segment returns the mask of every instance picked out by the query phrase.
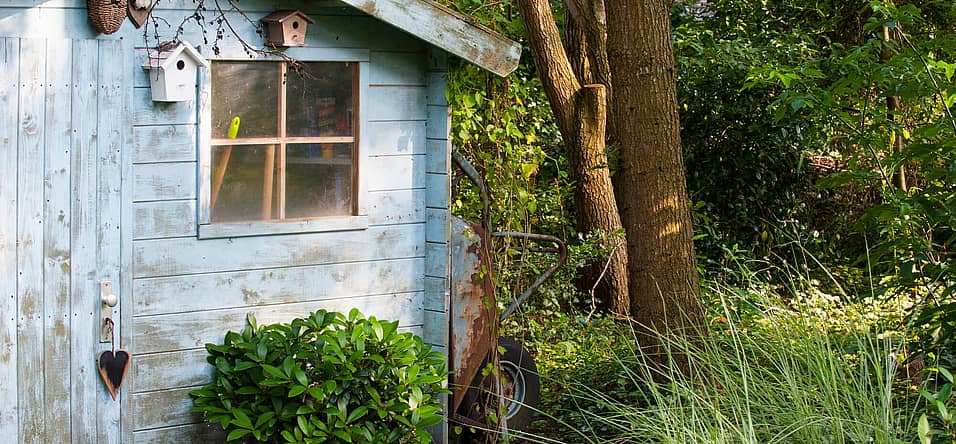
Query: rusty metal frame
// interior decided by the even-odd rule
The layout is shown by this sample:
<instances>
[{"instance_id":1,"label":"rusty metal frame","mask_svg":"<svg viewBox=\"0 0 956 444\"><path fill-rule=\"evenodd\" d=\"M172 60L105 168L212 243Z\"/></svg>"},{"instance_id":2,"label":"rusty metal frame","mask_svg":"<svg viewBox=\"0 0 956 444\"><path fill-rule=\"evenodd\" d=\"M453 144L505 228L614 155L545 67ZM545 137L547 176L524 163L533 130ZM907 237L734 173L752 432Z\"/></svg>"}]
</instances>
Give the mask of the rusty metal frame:
<instances>
[{"instance_id":1,"label":"rusty metal frame","mask_svg":"<svg viewBox=\"0 0 956 444\"><path fill-rule=\"evenodd\" d=\"M527 288L522 293L500 316L500 320L502 321L512 314L518 307L522 303L527 299L566 262L567 256L567 246L561 239L550 235L528 233L520 232L508 231L506 232L495 232L491 234L493 237L504 238L517 238L532 241L553 243L556 246L552 248L528 248L527 251L549 253L557 253L559 256L555 264L543 273Z\"/></svg>"},{"instance_id":2,"label":"rusty metal frame","mask_svg":"<svg viewBox=\"0 0 956 444\"><path fill-rule=\"evenodd\" d=\"M452 150L452 158L472 183L479 189L482 206L480 225L453 216L451 222L451 258L449 355L452 387L450 416L465 424L480 423L480 413L474 416L472 406L466 405L462 408L468 392L478 399L477 394L490 389L494 391L493 382L481 374L481 370L488 362L497 367L498 328L501 321L508 317L567 261L567 246L562 240L554 236L510 231L490 233L489 194L483 178L460 152ZM521 238L520 250L538 253L554 253L559 255L555 264L538 277L500 316L492 277L491 238ZM553 247L530 246L528 242L551 243Z\"/></svg>"}]
</instances>

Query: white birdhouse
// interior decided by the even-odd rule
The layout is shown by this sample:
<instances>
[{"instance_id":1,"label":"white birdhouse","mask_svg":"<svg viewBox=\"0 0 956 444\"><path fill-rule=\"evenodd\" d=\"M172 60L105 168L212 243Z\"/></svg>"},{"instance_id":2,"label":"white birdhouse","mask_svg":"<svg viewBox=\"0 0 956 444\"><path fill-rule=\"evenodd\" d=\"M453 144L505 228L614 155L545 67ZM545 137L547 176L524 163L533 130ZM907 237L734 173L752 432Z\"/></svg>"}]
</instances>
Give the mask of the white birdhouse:
<instances>
[{"instance_id":1,"label":"white birdhouse","mask_svg":"<svg viewBox=\"0 0 956 444\"><path fill-rule=\"evenodd\" d=\"M209 67L208 63L188 42L181 42L168 48L161 47L156 50L150 50L147 60L143 63L143 67L148 73L153 101L168 102L186 101L195 99L196 74L198 66Z\"/></svg>"},{"instance_id":2,"label":"white birdhouse","mask_svg":"<svg viewBox=\"0 0 956 444\"><path fill-rule=\"evenodd\" d=\"M300 11L296 10L287 10L285 11L277 11L261 19L261 21L267 25L268 33L267 44L274 47L285 46L283 47L300 46L304 46L308 25L315 22L314 20Z\"/></svg>"}]
</instances>

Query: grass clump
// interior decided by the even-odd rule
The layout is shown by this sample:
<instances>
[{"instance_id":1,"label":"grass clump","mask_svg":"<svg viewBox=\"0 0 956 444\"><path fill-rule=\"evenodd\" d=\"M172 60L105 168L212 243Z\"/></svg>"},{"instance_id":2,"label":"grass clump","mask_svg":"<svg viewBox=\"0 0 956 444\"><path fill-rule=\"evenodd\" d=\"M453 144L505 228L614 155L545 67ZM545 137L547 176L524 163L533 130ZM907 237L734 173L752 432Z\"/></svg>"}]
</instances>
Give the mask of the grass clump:
<instances>
[{"instance_id":1,"label":"grass clump","mask_svg":"<svg viewBox=\"0 0 956 444\"><path fill-rule=\"evenodd\" d=\"M921 434L919 423L928 403L917 393L919 380L906 377L900 326L888 325L885 317L873 318L869 304L791 298L784 300L763 288L759 294L735 288L711 288L713 304L708 336L700 337L671 336L662 338L667 365L660 365L637 346L633 330L629 326L603 318L559 318L551 323L532 323L527 338L539 352L537 358L545 387L552 389L542 397L547 404L537 428L541 442L552 438L563 442L648 443L863 443L952 442L943 434ZM677 362L689 362L689 371L678 371ZM952 409L952 399L942 401Z\"/></svg>"}]
</instances>

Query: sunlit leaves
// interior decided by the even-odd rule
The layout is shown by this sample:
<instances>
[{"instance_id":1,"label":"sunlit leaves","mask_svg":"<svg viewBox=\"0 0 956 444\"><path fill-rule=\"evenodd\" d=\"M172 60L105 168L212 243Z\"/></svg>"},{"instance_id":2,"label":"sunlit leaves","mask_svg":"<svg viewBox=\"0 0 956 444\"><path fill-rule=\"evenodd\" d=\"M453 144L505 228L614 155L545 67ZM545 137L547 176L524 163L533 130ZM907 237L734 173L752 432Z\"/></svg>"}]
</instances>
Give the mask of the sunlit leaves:
<instances>
[{"instance_id":1,"label":"sunlit leaves","mask_svg":"<svg viewBox=\"0 0 956 444\"><path fill-rule=\"evenodd\" d=\"M208 360L216 366L211 383L190 393L194 400L193 412L202 412L207 420L219 424L227 431L229 440L252 436L256 441L308 443L329 442L430 442L430 436L423 428L442 420L439 406L445 378L444 359L412 333L399 333L397 322L380 321L373 317L367 319L357 310L351 310L347 316L321 310L287 324L257 325L251 315L241 335L233 332L227 333L223 345L207 344Z\"/></svg>"}]
</instances>

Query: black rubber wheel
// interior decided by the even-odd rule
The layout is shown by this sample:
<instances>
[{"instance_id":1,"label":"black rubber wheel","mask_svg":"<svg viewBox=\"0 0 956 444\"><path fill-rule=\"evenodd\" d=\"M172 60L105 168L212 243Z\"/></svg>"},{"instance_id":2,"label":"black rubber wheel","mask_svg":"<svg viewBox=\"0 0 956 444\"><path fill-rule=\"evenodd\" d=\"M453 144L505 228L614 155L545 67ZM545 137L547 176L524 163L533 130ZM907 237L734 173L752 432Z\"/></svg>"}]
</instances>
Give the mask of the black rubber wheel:
<instances>
[{"instance_id":1,"label":"black rubber wheel","mask_svg":"<svg viewBox=\"0 0 956 444\"><path fill-rule=\"evenodd\" d=\"M504 415L509 430L526 431L540 405L540 385L539 376L534 362L529 353L516 341L507 337L500 337L499 346L505 350L499 359L501 367L502 384L504 403Z\"/></svg>"},{"instance_id":2,"label":"black rubber wheel","mask_svg":"<svg viewBox=\"0 0 956 444\"><path fill-rule=\"evenodd\" d=\"M540 393L540 383L536 367L529 353L518 343L511 338L501 337L498 342L502 354L499 356L501 381L500 386L495 380L493 373L479 372L465 394L458 410L459 414L477 423L486 424L490 429L477 428L473 431L466 427L459 442L469 443L476 442L494 442L498 432L497 421L489 419L489 413L496 410L499 403L499 386L502 394L503 415L507 421L507 429L513 431L527 431L531 421L539 407ZM489 364L487 358L481 367Z\"/></svg>"}]
</instances>

